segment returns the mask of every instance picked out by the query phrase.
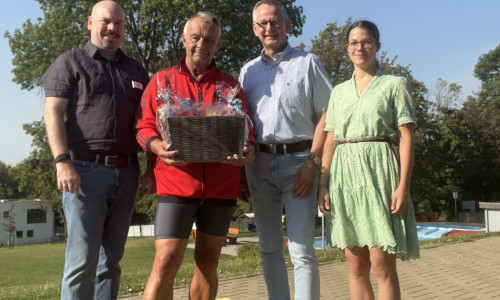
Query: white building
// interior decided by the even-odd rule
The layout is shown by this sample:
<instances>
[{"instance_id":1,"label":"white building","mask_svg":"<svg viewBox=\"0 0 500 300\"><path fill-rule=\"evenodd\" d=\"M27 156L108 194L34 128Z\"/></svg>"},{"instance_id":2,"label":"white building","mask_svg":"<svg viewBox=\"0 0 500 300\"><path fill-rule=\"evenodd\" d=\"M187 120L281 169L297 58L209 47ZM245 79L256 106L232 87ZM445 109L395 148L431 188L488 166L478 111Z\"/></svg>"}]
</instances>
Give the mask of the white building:
<instances>
[{"instance_id":1,"label":"white building","mask_svg":"<svg viewBox=\"0 0 500 300\"><path fill-rule=\"evenodd\" d=\"M0 246L4 246L8 245L9 237L9 233L6 227L10 223L15 229L10 238L11 244L49 243L50 243L54 232L54 213L52 209L48 207L46 203L40 200L2 200L0 202Z\"/></svg>"}]
</instances>

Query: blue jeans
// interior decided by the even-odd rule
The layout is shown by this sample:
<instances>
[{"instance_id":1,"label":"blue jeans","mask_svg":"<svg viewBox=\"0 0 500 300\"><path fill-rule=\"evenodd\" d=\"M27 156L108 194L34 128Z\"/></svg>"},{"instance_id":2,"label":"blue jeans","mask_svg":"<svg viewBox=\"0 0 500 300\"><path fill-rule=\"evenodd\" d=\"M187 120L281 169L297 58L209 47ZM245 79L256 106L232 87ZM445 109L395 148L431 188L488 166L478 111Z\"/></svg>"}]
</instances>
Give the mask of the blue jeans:
<instances>
[{"instance_id":1,"label":"blue jeans","mask_svg":"<svg viewBox=\"0 0 500 300\"><path fill-rule=\"evenodd\" d=\"M73 163L81 179L80 196L76 197L73 193L63 192L63 208L67 224L68 236L65 258L64 274L62 282L61 299L117 299L121 271L119 263L123 255L131 218L136 201L139 175L139 166L129 166L118 168L112 168L99 164L84 161L74 160Z\"/></svg>"},{"instance_id":2,"label":"blue jeans","mask_svg":"<svg viewBox=\"0 0 500 300\"><path fill-rule=\"evenodd\" d=\"M287 271L284 255L284 237L282 221L282 211L284 203L286 214L287 233L290 256L294 266L295 288L295 299L320 299L319 269L313 246L316 208L316 178L313 190L309 197L299 200L292 197L292 188L296 172L305 162L309 152L292 153L294 154L276 155L257 152L252 164L246 166L246 170L260 243L260 250L263 272L267 287L269 299L290 299Z\"/></svg>"}]
</instances>

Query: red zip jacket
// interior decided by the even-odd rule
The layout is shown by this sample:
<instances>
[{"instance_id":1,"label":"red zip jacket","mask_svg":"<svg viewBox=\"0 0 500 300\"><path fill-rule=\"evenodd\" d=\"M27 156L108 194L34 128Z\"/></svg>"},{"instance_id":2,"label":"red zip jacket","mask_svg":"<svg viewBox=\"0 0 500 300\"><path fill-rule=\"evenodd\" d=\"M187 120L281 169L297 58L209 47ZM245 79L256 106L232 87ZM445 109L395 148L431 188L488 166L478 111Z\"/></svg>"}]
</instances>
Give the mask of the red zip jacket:
<instances>
[{"instance_id":1,"label":"red zip jacket","mask_svg":"<svg viewBox=\"0 0 500 300\"><path fill-rule=\"evenodd\" d=\"M172 92L181 92L184 99L189 98L193 101L199 101L211 103L215 101L216 82L223 81L234 87L239 83L235 78L216 69L214 60L210 68L199 81L191 76L185 64L185 59L182 59L178 66L156 73L150 81L143 94L141 102L141 111L138 117L136 138L140 146L146 151L151 152L149 145L153 139L162 139L156 124L156 108L165 102L156 101L158 93L158 85L164 86L165 78L169 78L172 85ZM220 163L195 163L184 166L167 166L157 158L155 168L156 184L158 196L172 196L207 199L211 198L236 200L239 190L239 172L240 168L232 165ZM243 90L235 97L242 100L242 106L246 113L250 116ZM255 143L255 130L251 129L248 138L250 143Z\"/></svg>"}]
</instances>

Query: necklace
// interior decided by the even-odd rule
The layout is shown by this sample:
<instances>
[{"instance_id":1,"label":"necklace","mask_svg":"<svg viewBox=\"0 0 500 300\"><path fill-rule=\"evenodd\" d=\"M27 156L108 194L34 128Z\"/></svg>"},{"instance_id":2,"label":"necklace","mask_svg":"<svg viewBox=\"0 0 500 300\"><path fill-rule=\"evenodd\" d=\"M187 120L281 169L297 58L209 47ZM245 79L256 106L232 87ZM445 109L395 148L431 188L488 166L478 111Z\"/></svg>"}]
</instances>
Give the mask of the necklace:
<instances>
[{"instance_id":1,"label":"necklace","mask_svg":"<svg viewBox=\"0 0 500 300\"><path fill-rule=\"evenodd\" d=\"M373 76L363 76L365 77L356 79L355 84L355 86L358 97L362 97L361 96L364 92L364 91L367 87L373 78Z\"/></svg>"}]
</instances>

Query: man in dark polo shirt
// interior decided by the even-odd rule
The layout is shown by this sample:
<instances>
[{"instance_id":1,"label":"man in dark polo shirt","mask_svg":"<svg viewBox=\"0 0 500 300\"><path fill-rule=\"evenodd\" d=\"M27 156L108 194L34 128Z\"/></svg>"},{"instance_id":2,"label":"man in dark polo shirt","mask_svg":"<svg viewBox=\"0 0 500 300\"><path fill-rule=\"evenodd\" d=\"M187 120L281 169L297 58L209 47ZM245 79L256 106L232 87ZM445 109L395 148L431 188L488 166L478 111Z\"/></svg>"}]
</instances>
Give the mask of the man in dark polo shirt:
<instances>
[{"instance_id":1,"label":"man in dark polo shirt","mask_svg":"<svg viewBox=\"0 0 500 300\"><path fill-rule=\"evenodd\" d=\"M114 1L100 1L94 7L88 21L90 40L85 47L69 51L59 56L42 77L46 97L44 111L44 117L49 143L56 162L58 188L63 192L63 207L68 229L68 235L61 299L117 299L121 269L119 263L123 254L129 226L136 199L139 177L139 167L137 157L138 146L134 134L134 120L143 90L148 82L148 74L137 61L125 55L119 47L123 40L125 24L124 10Z\"/></svg>"}]
</instances>

